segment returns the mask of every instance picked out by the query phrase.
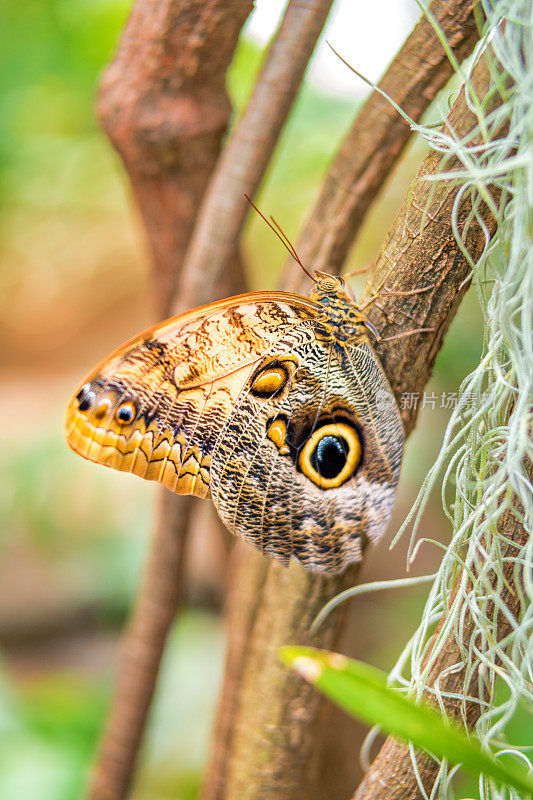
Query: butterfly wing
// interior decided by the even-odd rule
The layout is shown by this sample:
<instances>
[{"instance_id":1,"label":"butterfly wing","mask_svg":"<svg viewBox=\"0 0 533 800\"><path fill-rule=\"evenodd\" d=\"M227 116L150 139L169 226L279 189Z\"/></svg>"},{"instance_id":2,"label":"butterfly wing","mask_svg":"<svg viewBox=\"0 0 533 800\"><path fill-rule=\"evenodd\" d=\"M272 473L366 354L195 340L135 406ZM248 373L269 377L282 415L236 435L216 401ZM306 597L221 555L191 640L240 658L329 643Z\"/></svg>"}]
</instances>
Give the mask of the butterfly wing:
<instances>
[{"instance_id":1,"label":"butterfly wing","mask_svg":"<svg viewBox=\"0 0 533 800\"><path fill-rule=\"evenodd\" d=\"M213 453L211 472L213 502L227 527L265 552L286 561L294 555L308 570L329 573L341 572L350 562L360 560L366 544L382 535L390 516L402 460L404 437L399 410L382 369L371 347L365 342L350 348L322 339L318 332L310 341L295 342L293 330L276 343L277 357L272 365L273 350L255 374L255 383L261 389L260 375L284 370L287 380L269 394L253 390L254 380L237 402ZM288 353L292 362L284 361Z\"/></svg>"},{"instance_id":2,"label":"butterfly wing","mask_svg":"<svg viewBox=\"0 0 533 800\"><path fill-rule=\"evenodd\" d=\"M88 377L69 405L66 417L66 436L71 448L89 460L160 482L175 492L206 497L209 493L211 456L219 435L230 417L234 405L257 361L265 356L284 331L295 326L302 328L316 313L316 304L303 298L296 304L286 302L292 295L281 293L248 293L198 309L163 322L129 341L101 363Z\"/></svg>"},{"instance_id":3,"label":"butterfly wing","mask_svg":"<svg viewBox=\"0 0 533 800\"><path fill-rule=\"evenodd\" d=\"M296 294L252 293L216 303L162 323L119 348L90 375L68 407L66 426L69 446L90 460L161 482L174 492L213 498L217 511L229 530L286 563L293 554L308 570L337 573L361 556L366 542L380 537L388 520L398 480L403 447L403 430L398 409L377 358L368 344L342 345L324 335L320 324L321 306Z\"/></svg>"}]
</instances>

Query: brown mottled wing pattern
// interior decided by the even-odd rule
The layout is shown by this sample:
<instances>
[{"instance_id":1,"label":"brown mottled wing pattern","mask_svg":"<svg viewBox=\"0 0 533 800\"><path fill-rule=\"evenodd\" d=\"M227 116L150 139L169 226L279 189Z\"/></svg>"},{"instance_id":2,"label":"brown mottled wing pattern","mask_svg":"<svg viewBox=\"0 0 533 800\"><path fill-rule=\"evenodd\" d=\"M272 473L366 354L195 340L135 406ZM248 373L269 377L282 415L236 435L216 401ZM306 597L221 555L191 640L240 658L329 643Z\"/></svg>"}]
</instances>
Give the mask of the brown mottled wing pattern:
<instances>
[{"instance_id":1,"label":"brown mottled wing pattern","mask_svg":"<svg viewBox=\"0 0 533 800\"><path fill-rule=\"evenodd\" d=\"M286 391L267 400L241 394L214 451L211 468L213 500L222 519L230 530L242 536L267 553L286 561L294 555L308 570L331 573L340 572L351 562L360 560L366 543L381 536L389 519L400 472L404 436L399 411L379 362L368 343L346 347L316 337L291 348L300 363ZM299 453L322 418L341 424L346 420L355 426L361 437L363 451L360 465L351 478L337 488L321 488L307 478L298 466ZM286 420L288 451L283 455L267 434L268 422L281 418ZM280 339L276 348L281 352L288 343Z\"/></svg>"},{"instance_id":2,"label":"brown mottled wing pattern","mask_svg":"<svg viewBox=\"0 0 533 800\"><path fill-rule=\"evenodd\" d=\"M129 341L99 365L87 379L68 407L66 422L67 440L72 449L92 461L162 483L174 492L205 497L209 492L211 459L214 447L232 412L233 407L256 364L288 328L306 330L305 325L316 312L316 305L304 299L297 306L286 303L284 295L254 293L228 299L166 321Z\"/></svg>"},{"instance_id":3,"label":"brown mottled wing pattern","mask_svg":"<svg viewBox=\"0 0 533 800\"><path fill-rule=\"evenodd\" d=\"M321 306L300 296L272 292L247 294L216 303L170 320L131 340L103 362L88 378L69 406L66 423L68 442L73 449L90 460L160 482L175 492L211 497L227 529L285 562L294 555L309 571L340 572L349 563L360 558L366 542L380 537L388 520L398 480L403 446L403 432L399 411L378 360L368 343L342 344L321 334ZM346 440L356 439L361 445L357 466L343 483L330 489L309 479L301 465L307 442L324 423L328 431L347 430ZM314 468L316 453L310 455L308 471ZM281 385L269 392L263 388L277 382Z\"/></svg>"}]
</instances>

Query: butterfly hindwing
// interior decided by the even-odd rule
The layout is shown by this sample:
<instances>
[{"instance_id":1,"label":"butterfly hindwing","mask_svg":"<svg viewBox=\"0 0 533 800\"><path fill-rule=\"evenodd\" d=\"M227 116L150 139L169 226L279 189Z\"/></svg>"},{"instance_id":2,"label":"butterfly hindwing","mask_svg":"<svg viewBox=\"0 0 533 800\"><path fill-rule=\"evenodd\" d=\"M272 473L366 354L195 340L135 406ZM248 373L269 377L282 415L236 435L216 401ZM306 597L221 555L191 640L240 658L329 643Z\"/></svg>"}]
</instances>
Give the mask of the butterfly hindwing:
<instances>
[{"instance_id":1,"label":"butterfly hindwing","mask_svg":"<svg viewBox=\"0 0 533 800\"><path fill-rule=\"evenodd\" d=\"M299 345L282 340L277 343L277 358L271 354L262 367L267 374L278 368L287 375L286 384L266 396L248 389L234 406L225 431L214 449L211 467L212 495L219 514L228 528L267 553L285 561L294 555L308 570L339 573L349 563L360 559L366 543L380 536L390 515L399 474L403 447L403 430L397 407L379 363L368 345L362 345L353 353L333 343L315 338ZM288 356L297 364L292 373L286 365ZM376 398L390 397L392 403L376 403Z\"/></svg>"}]
</instances>

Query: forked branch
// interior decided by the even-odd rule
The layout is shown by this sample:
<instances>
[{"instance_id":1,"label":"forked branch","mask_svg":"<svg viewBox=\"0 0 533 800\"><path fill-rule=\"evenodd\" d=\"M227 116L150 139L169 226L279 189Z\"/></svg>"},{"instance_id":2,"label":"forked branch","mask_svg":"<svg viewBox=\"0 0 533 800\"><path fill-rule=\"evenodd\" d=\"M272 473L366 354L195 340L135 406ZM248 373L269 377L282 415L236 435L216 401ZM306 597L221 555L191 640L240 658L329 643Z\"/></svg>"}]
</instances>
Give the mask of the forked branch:
<instances>
[{"instance_id":1,"label":"forked branch","mask_svg":"<svg viewBox=\"0 0 533 800\"><path fill-rule=\"evenodd\" d=\"M256 554L247 551L240 554L241 564L233 582L236 588L232 608L244 610L230 636L238 636L240 663L230 662L229 678L234 689L233 704L227 703L223 711L231 713L231 732L227 727L223 758L218 752L219 780L209 782L205 798L230 800L274 798L281 800L312 796L322 700L280 665L277 655L279 646L289 644L314 644L325 648L333 646L341 625L340 614L333 615L314 638L309 633L310 624L327 599L353 583L355 569L333 579L306 573L294 562L286 569L273 561L259 569ZM385 281L401 294L388 296L385 314L377 308L368 313L373 323L388 336L407 323L412 327L433 329L397 342L381 342L380 354L397 396L423 386L430 376L433 361L466 288L469 265L451 230L451 209L459 187L436 185L429 199L427 183L418 179L411 189L409 203L401 210L372 278L380 285ZM477 122L461 93L452 110L454 129L461 135L470 132ZM466 243L474 260L484 246L484 231L471 227ZM439 158L432 156L425 161L419 175L439 172ZM475 79L481 98L487 88L488 72L482 68ZM428 287L428 292L402 294L420 286ZM468 216L467 203L460 214L459 227ZM405 415L406 428L410 432L415 420ZM485 223L489 230L495 227L488 214ZM430 198L429 215L422 214ZM245 579L250 575L256 576L253 584Z\"/></svg>"},{"instance_id":2,"label":"forked branch","mask_svg":"<svg viewBox=\"0 0 533 800\"><path fill-rule=\"evenodd\" d=\"M104 128L124 160L153 250L153 279L158 315L166 316L172 304L184 252L206 184L214 166L231 112L225 86L225 74L245 19L252 7L251 0L137 0L125 29L115 58L103 77L98 106ZM129 792L152 698L165 641L182 594L183 561L192 499L172 495L160 489L147 568L124 639L116 686L87 796L89 800L123 800Z\"/></svg>"},{"instance_id":3,"label":"forked branch","mask_svg":"<svg viewBox=\"0 0 533 800\"><path fill-rule=\"evenodd\" d=\"M217 272L216 262L206 264L201 281L192 281L188 271L180 275L184 253L196 220L198 208L215 163L231 110L225 88L225 73L232 56L242 24L251 7L251 0L155 0L137 0L115 59L105 74L100 96L100 111L106 130L124 159L154 252L154 281L160 316L167 315L177 298L192 307L245 288L236 249L229 268ZM89 800L123 800L130 787L166 637L181 596L185 536L191 510L191 498L172 496L162 489L146 573L125 638L115 694L89 792ZM292 0L280 31L266 59L263 82L251 98L252 111L238 127L235 135L259 139L258 123L270 130L267 144L255 148L250 169L237 180L232 168L242 165L235 147L225 159L227 183L225 201L243 203L242 192L252 192L264 171L332 1L318 0L302 5ZM275 68L279 86L270 83Z\"/></svg>"}]
</instances>

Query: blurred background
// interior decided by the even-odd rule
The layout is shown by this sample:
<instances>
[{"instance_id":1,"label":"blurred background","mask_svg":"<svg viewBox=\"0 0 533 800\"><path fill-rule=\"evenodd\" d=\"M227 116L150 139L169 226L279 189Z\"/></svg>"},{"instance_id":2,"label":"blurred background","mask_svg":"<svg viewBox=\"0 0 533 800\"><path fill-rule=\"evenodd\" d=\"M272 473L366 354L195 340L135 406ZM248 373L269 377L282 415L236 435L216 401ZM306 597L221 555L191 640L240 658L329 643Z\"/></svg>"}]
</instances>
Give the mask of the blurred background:
<instances>
[{"instance_id":1,"label":"blurred background","mask_svg":"<svg viewBox=\"0 0 533 800\"><path fill-rule=\"evenodd\" d=\"M0 4L0 218L1 240L0 279L1 389L0 510L0 799L74 800L81 797L109 699L123 625L136 590L150 532L156 486L85 462L69 451L63 439L62 418L69 395L91 367L117 345L155 320L150 298L149 252L121 163L96 124L93 106L100 73L111 56L130 6L129 0L4 0ZM228 544L203 537L200 520L193 549L189 599L169 642L134 797L138 800L197 798L223 666L224 628L220 605ZM273 213L293 240L327 165L367 89L322 43L286 130L258 202L265 212ZM409 443L392 532L400 525L438 449L450 410L442 407L441 393L453 394L478 359L482 342L481 321L473 291L464 303L439 356L431 387L438 400L423 410L417 430ZM376 80L418 18L416 0L376 0L371 5L346 2L339 3L326 36L357 69ZM390 668L417 623L425 595L423 588L373 594L354 601L345 651L382 668ZM369 217L350 258L353 269L372 261L426 150L414 141ZM275 28L283 3L260 0L243 38L228 78L233 103L239 109L250 90L263 47ZM244 243L253 288L273 288L287 253L256 215L248 225ZM371 553L362 580L401 577L405 572L405 544L389 552L387 540ZM424 518L421 535L445 542L449 530L436 495ZM423 545L412 574L431 573L439 559L438 546ZM358 770L356 743L351 762L337 769ZM339 747L332 737L329 768ZM337 737L345 736L342 722L338 722Z\"/></svg>"}]
</instances>

